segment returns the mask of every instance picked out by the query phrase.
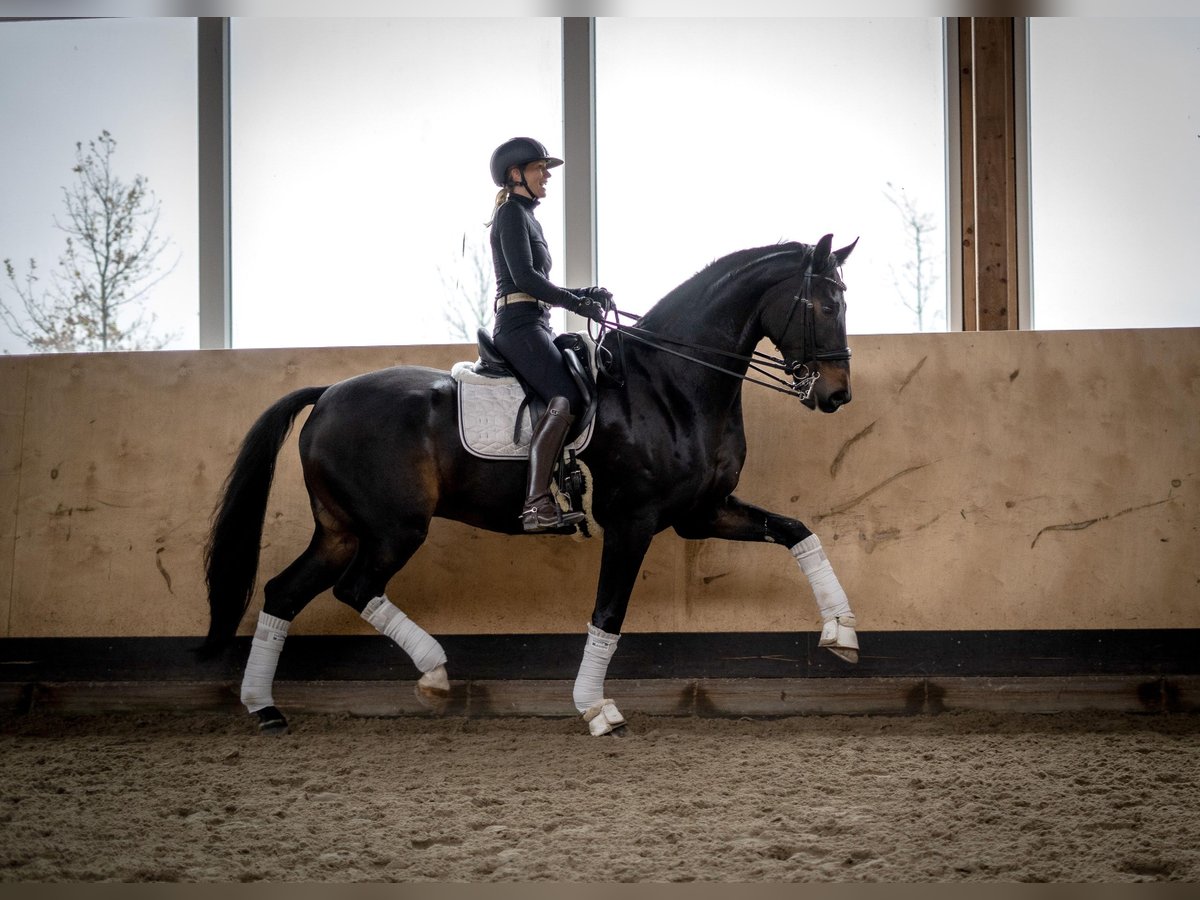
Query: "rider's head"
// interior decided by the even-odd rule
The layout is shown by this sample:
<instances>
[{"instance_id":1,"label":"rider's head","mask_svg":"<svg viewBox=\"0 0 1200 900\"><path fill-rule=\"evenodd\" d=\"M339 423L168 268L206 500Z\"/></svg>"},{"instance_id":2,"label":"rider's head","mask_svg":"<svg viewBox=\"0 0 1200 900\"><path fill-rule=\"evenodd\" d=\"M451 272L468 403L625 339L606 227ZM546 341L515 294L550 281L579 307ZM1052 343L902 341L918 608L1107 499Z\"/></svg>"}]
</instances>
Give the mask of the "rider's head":
<instances>
[{"instance_id":1,"label":"rider's head","mask_svg":"<svg viewBox=\"0 0 1200 900\"><path fill-rule=\"evenodd\" d=\"M549 155L546 147L537 140L527 137L515 137L498 146L491 156L490 170L494 183L509 193L519 191L533 199L540 199L545 196L545 182L550 176L549 169L562 165L563 160Z\"/></svg>"}]
</instances>

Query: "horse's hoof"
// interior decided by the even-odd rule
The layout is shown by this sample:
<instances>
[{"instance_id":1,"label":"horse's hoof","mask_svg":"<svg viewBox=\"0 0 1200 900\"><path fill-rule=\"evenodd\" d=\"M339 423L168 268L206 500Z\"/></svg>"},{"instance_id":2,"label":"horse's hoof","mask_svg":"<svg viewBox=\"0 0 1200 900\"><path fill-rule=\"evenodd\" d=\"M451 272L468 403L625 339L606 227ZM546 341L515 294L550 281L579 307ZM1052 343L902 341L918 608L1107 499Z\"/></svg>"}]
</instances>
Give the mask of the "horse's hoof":
<instances>
[{"instance_id":1,"label":"horse's hoof","mask_svg":"<svg viewBox=\"0 0 1200 900\"><path fill-rule=\"evenodd\" d=\"M421 706L436 714L444 713L448 705L451 693L449 680L444 664L422 675L416 684L414 690L414 696Z\"/></svg>"},{"instance_id":2,"label":"horse's hoof","mask_svg":"<svg viewBox=\"0 0 1200 900\"><path fill-rule=\"evenodd\" d=\"M856 664L859 659L859 644L856 631L856 618L851 614L847 614L829 620L824 623L818 646L827 649L839 658L849 663Z\"/></svg>"},{"instance_id":3,"label":"horse's hoof","mask_svg":"<svg viewBox=\"0 0 1200 900\"><path fill-rule=\"evenodd\" d=\"M583 715L584 720L588 725L590 734L597 737L605 735L615 734L618 729L623 731L626 724L625 718L619 711L612 700L605 699L590 707Z\"/></svg>"},{"instance_id":4,"label":"horse's hoof","mask_svg":"<svg viewBox=\"0 0 1200 900\"><path fill-rule=\"evenodd\" d=\"M610 736L614 738L626 738L628 735L628 731L627 724L622 724L617 726L613 727L611 731L607 732L607 736Z\"/></svg>"},{"instance_id":5,"label":"horse's hoof","mask_svg":"<svg viewBox=\"0 0 1200 900\"><path fill-rule=\"evenodd\" d=\"M418 703L425 709L438 716L445 712L449 704L450 695L448 691L441 691L434 689L424 688L419 683L414 689L414 696Z\"/></svg>"},{"instance_id":6,"label":"horse's hoof","mask_svg":"<svg viewBox=\"0 0 1200 900\"><path fill-rule=\"evenodd\" d=\"M260 734L281 735L288 733L288 722L279 709L273 706L269 706L256 712Z\"/></svg>"}]
</instances>

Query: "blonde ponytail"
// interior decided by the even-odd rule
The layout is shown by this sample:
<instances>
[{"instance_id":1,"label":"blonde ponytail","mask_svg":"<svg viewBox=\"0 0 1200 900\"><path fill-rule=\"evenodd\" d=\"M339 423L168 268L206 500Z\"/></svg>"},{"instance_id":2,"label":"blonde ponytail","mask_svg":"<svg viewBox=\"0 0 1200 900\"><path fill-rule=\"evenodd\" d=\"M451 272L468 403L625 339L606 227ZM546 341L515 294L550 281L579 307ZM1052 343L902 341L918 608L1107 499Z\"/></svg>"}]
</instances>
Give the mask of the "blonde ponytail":
<instances>
[{"instance_id":1,"label":"blonde ponytail","mask_svg":"<svg viewBox=\"0 0 1200 900\"><path fill-rule=\"evenodd\" d=\"M494 221L496 213L503 203L507 201L509 194L509 188L505 187L500 189L495 198L491 216L485 224L485 227L491 227Z\"/></svg>"}]
</instances>

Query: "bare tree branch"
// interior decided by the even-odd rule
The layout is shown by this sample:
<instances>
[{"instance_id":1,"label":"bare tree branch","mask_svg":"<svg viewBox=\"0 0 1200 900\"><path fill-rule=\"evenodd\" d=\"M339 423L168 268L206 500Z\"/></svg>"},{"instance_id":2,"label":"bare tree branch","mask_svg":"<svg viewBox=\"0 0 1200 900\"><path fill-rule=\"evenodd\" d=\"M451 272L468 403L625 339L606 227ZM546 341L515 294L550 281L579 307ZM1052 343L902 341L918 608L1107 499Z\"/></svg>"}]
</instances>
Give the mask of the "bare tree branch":
<instances>
[{"instance_id":1,"label":"bare tree branch","mask_svg":"<svg viewBox=\"0 0 1200 900\"><path fill-rule=\"evenodd\" d=\"M72 351L160 349L179 335L159 335L154 332L155 315L144 308L151 290L175 268L178 258L164 269L158 262L171 243L157 236L161 206L142 174L127 183L114 173L112 162L117 142L106 130L97 139L76 145L75 183L62 189L66 220L54 219L55 227L66 234L66 247L46 286L39 285L36 260L30 259L27 273L21 278L9 258L4 260L5 274L20 303L17 310L0 296L0 321L34 351Z\"/></svg>"},{"instance_id":2,"label":"bare tree branch","mask_svg":"<svg viewBox=\"0 0 1200 900\"><path fill-rule=\"evenodd\" d=\"M901 268L901 274L897 275L895 266L891 267L895 285L905 307L914 314L918 331L925 331L928 323L931 327L940 316L944 316L944 310L929 308L931 292L937 279L936 256L931 251L932 235L936 230L933 214L921 211L916 202L910 198L903 187L897 188L888 181L884 196L898 211L901 215L908 246L913 255ZM926 322L928 312L930 321Z\"/></svg>"},{"instance_id":3,"label":"bare tree branch","mask_svg":"<svg viewBox=\"0 0 1200 900\"><path fill-rule=\"evenodd\" d=\"M449 270L439 266L438 273L450 300L442 308L442 314L451 336L467 343L475 343L477 329L482 328L490 330L493 317L495 286L494 274L492 270L490 248L485 239L471 240L465 232L462 237L459 258Z\"/></svg>"}]
</instances>

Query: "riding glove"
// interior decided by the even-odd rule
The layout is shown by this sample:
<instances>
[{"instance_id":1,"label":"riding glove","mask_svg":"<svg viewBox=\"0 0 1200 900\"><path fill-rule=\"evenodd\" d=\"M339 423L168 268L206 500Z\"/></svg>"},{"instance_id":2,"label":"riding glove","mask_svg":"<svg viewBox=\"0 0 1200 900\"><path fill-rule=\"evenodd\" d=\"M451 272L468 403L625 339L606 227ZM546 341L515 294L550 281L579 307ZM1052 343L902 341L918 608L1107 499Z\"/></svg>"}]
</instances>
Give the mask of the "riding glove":
<instances>
[{"instance_id":1,"label":"riding glove","mask_svg":"<svg viewBox=\"0 0 1200 900\"><path fill-rule=\"evenodd\" d=\"M599 323L604 321L607 307L604 303L590 296L575 296L575 302L567 302L563 305L572 312Z\"/></svg>"},{"instance_id":2,"label":"riding glove","mask_svg":"<svg viewBox=\"0 0 1200 900\"><path fill-rule=\"evenodd\" d=\"M613 297L612 293L603 287L597 286L592 286L576 290L574 293L589 299L595 300L601 304L606 313L614 309Z\"/></svg>"}]
</instances>

